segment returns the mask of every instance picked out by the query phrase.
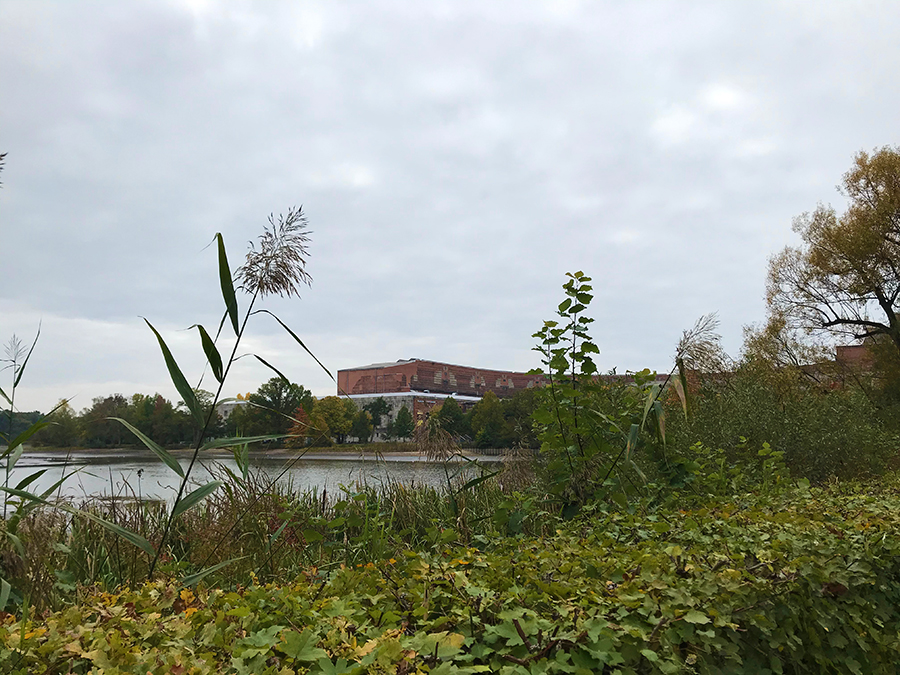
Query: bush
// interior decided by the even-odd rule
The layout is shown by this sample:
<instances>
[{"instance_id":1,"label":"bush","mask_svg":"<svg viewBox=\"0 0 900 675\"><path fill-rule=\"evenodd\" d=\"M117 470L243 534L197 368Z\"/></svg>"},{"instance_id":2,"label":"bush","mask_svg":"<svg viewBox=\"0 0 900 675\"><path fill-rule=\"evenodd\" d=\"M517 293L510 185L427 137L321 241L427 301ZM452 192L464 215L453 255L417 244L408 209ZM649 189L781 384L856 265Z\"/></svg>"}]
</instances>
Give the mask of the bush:
<instances>
[{"instance_id":1,"label":"bush","mask_svg":"<svg viewBox=\"0 0 900 675\"><path fill-rule=\"evenodd\" d=\"M308 570L288 585L241 585L229 589L188 589L162 580L116 594L98 593L63 611L43 617L9 617L0 626L0 667L6 672L84 673L97 666L108 672L172 672L333 673L391 672L474 673L791 673L812 672L895 673L900 631L900 517L897 476L880 486L841 485L826 489L800 487L658 511L655 515L595 512L569 522L550 538L503 538L489 551L452 545L452 536L439 538L434 549L379 562Z\"/></svg>"},{"instance_id":2,"label":"bush","mask_svg":"<svg viewBox=\"0 0 900 675\"><path fill-rule=\"evenodd\" d=\"M699 440L706 446L724 448L735 459L754 453L766 442L776 451L782 451L793 475L820 482L832 477L844 479L883 473L897 453L898 438L886 430L873 404L859 388L827 389L798 374L782 374L776 382L768 369L753 363L744 363L726 380L706 380L692 398L691 417L686 422L676 400L669 406L667 432L669 442L676 447L686 447Z\"/></svg>"}]
</instances>

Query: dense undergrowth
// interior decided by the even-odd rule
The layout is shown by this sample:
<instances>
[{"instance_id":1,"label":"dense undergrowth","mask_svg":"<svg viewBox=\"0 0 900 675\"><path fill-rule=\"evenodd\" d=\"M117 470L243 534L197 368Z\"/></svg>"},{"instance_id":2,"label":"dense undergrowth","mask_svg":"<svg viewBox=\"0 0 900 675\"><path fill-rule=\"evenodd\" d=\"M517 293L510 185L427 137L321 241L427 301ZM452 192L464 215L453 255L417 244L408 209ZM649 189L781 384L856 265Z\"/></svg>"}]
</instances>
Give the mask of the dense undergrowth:
<instances>
[{"instance_id":1,"label":"dense undergrowth","mask_svg":"<svg viewBox=\"0 0 900 675\"><path fill-rule=\"evenodd\" d=\"M706 673L895 672L895 656L900 645L899 480L893 475L877 484L836 484L822 488L780 481L769 488L716 499L688 492L649 513L649 504L636 505L632 513L593 507L544 536L521 535L461 545L455 536L390 558L305 569L292 579L270 584L250 575L234 575L230 584L201 584L191 589L165 578L112 592L84 588L69 607L46 615L6 615L0 627L0 663L6 673L410 673L414 672L591 673Z\"/></svg>"}]
</instances>

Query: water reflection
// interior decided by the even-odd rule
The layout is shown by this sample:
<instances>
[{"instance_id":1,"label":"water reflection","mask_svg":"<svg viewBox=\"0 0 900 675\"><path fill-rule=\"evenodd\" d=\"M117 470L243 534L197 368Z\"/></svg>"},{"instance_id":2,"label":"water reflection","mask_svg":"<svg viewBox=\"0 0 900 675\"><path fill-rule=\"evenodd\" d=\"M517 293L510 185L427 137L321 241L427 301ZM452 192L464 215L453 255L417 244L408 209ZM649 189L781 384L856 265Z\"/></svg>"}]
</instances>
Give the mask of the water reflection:
<instances>
[{"instance_id":1,"label":"water reflection","mask_svg":"<svg viewBox=\"0 0 900 675\"><path fill-rule=\"evenodd\" d=\"M66 454L58 451L30 450L23 455L11 474L9 484L13 486L36 471L46 471L26 489L38 495L48 489L64 475L72 474L54 494L75 499L115 494L173 501L180 478L149 451L138 449L117 449L113 450L84 450ZM324 489L333 494L342 486L360 482L375 485L391 481L407 484L424 484L438 486L446 484L444 469L438 464L424 462L415 454L389 455L381 458L371 455L324 453L308 453L302 456L290 451L255 452L251 457L251 470L265 480L274 481L297 492L315 488L320 492ZM237 472L237 466L230 454L204 453L191 471L191 480L199 484L209 481L212 474L221 477L223 466ZM188 469L191 452L175 452L176 457L183 468ZM451 476L458 471L478 471L460 461L451 471ZM490 465L498 457L478 457L479 463Z\"/></svg>"}]
</instances>

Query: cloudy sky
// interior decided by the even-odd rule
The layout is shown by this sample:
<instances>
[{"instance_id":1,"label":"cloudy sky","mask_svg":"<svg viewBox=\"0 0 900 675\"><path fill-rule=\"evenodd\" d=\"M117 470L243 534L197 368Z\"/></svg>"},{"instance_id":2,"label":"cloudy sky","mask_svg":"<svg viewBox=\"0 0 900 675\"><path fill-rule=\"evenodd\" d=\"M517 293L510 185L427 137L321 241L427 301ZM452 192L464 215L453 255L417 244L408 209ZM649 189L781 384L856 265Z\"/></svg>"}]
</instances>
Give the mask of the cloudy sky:
<instances>
[{"instance_id":1,"label":"cloudy sky","mask_svg":"<svg viewBox=\"0 0 900 675\"><path fill-rule=\"evenodd\" d=\"M46 409L65 396L80 410L100 395L157 392L178 400L144 316L161 330L192 383L200 377L204 359L193 323L215 327L222 311L212 237L221 231L235 267L272 213L302 204L313 233L308 269L314 280L301 299L265 301L331 369L413 357L491 368L526 370L538 365L530 336L554 311L567 270L593 276L597 295L591 308L602 368L668 370L678 336L702 314L718 310L726 350L739 354L743 325L763 320L766 258L793 240L791 219L821 201L842 207L836 188L856 151L900 143L897 123L900 106L900 6L893 2L390 2L216 2L209 0L58 2L0 0L0 152L8 152L0 193L0 341L42 335L17 393L21 409ZM318 394L334 393L332 383L268 316L255 316L241 353L257 353ZM224 395L253 390L272 374L252 358L237 363Z\"/></svg>"}]
</instances>

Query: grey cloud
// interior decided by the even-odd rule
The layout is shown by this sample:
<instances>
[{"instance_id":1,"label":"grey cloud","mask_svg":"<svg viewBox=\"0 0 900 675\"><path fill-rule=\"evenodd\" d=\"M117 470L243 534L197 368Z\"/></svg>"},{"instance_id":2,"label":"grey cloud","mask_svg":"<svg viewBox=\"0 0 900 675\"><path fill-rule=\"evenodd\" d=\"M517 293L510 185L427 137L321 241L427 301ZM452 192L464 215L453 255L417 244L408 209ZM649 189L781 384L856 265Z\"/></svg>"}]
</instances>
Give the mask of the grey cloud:
<instances>
[{"instance_id":1,"label":"grey cloud","mask_svg":"<svg viewBox=\"0 0 900 675\"><path fill-rule=\"evenodd\" d=\"M135 343L143 315L173 331L198 321L216 325L221 311L213 249L204 249L216 231L224 233L234 266L271 211L303 203L314 232L310 269L315 281L301 301L274 300L271 306L335 368L411 356L497 367L529 367L530 334L554 311L565 272L581 268L596 279L595 328L603 368L667 368L677 336L700 314L719 309L728 349L739 350L742 324L761 319L766 257L791 240L790 219L820 200L840 203L834 189L856 150L895 142L898 11L891 4L676 3L221 3L193 2L6 2L0 5L0 151L10 152L0 195L0 229L4 254L0 300L20 308L0 317L0 337L31 332L30 319L48 317L47 348L62 349L68 338L50 335L54 323ZM145 353L107 349L107 359L98 358L88 339L47 370L34 370L42 407L75 379L88 387L165 385L164 373L151 340ZM269 322L259 321L253 342L308 386L327 394L334 385ZM243 363L234 390L251 389L269 374ZM185 357L192 368L203 368L185 341Z\"/></svg>"}]
</instances>

